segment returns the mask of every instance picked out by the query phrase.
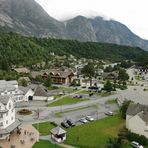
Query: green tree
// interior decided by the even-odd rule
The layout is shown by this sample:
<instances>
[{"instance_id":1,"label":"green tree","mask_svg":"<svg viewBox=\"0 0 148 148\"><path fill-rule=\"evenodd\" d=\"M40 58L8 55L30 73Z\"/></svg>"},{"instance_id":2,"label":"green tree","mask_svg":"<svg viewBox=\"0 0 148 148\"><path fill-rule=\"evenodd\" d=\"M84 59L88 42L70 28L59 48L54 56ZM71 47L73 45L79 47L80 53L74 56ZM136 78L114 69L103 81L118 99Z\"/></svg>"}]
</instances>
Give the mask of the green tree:
<instances>
[{"instance_id":1,"label":"green tree","mask_svg":"<svg viewBox=\"0 0 148 148\"><path fill-rule=\"evenodd\" d=\"M128 107L131 102L132 101L124 101L120 109L120 112L123 119L126 119L126 114Z\"/></svg>"},{"instance_id":2,"label":"green tree","mask_svg":"<svg viewBox=\"0 0 148 148\"><path fill-rule=\"evenodd\" d=\"M81 71L81 72L85 77L89 77L90 81L90 86L92 86L92 77L96 76L95 75L95 69L92 63L89 63L83 67Z\"/></svg>"},{"instance_id":3,"label":"green tree","mask_svg":"<svg viewBox=\"0 0 148 148\"><path fill-rule=\"evenodd\" d=\"M44 81L43 77L39 75L37 77L36 75L35 81L43 83Z\"/></svg>"},{"instance_id":4,"label":"green tree","mask_svg":"<svg viewBox=\"0 0 148 148\"><path fill-rule=\"evenodd\" d=\"M108 79L104 85L104 90L108 91L106 92L111 92L113 90L113 86L111 82L110 82Z\"/></svg>"},{"instance_id":5,"label":"green tree","mask_svg":"<svg viewBox=\"0 0 148 148\"><path fill-rule=\"evenodd\" d=\"M107 66L104 70L104 72L112 72L113 71L113 67L111 65Z\"/></svg>"},{"instance_id":6,"label":"green tree","mask_svg":"<svg viewBox=\"0 0 148 148\"><path fill-rule=\"evenodd\" d=\"M28 85L27 81L24 79L21 80L21 85L25 87Z\"/></svg>"},{"instance_id":7,"label":"green tree","mask_svg":"<svg viewBox=\"0 0 148 148\"><path fill-rule=\"evenodd\" d=\"M129 75L127 74L125 69L120 69L119 72L118 79L124 81L128 80L129 79Z\"/></svg>"},{"instance_id":8,"label":"green tree","mask_svg":"<svg viewBox=\"0 0 148 148\"><path fill-rule=\"evenodd\" d=\"M44 86L49 87L50 87L52 83L51 84L51 79L49 75L44 81Z\"/></svg>"}]
</instances>

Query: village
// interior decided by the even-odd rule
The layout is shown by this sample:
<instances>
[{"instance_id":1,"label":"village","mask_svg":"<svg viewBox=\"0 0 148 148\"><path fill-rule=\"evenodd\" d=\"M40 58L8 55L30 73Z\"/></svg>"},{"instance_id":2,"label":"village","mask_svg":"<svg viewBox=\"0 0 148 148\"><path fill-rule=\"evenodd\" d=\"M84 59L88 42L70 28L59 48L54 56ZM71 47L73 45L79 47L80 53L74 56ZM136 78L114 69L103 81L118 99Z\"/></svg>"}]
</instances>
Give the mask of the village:
<instances>
[{"instance_id":1,"label":"village","mask_svg":"<svg viewBox=\"0 0 148 148\"><path fill-rule=\"evenodd\" d=\"M118 63L113 63L109 61L87 59L83 58L78 59L72 55L68 56L58 56L53 53L50 53L51 59L50 61L44 61L28 67L14 65L11 70L17 77L17 79L11 80L0 80L0 147L3 148L32 148L30 147L37 148L42 146L51 147L100 147L105 146L109 138L113 138L117 136L123 125L132 133L148 138L148 70L135 65L134 61L125 61ZM131 141L137 141L134 144L144 145L148 147L147 143L137 143L138 138L128 139L126 136L125 148L131 148ZM123 118L120 117L122 107L128 102L129 104ZM89 136L93 137L90 141Z\"/></svg>"}]
</instances>

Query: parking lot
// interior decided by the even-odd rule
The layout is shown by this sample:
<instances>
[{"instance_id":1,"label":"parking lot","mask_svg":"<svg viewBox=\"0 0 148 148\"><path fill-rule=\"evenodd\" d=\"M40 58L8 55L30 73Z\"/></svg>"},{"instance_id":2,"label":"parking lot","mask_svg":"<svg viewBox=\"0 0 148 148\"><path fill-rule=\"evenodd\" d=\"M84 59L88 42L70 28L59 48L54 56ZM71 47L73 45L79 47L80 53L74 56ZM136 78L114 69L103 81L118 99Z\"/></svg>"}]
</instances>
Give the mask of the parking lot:
<instances>
[{"instance_id":1,"label":"parking lot","mask_svg":"<svg viewBox=\"0 0 148 148\"><path fill-rule=\"evenodd\" d=\"M102 104L96 104L98 105L89 106L83 109L78 109L70 111L70 110L68 111L60 112L60 117L56 117L57 112L56 114L55 112L55 117L51 120L57 123L59 126L61 123L61 122L65 121L69 119L70 119L76 123L76 125L78 125L82 124L79 120L84 117L89 116L90 116L95 120L103 118L108 115L105 115L105 113L109 111L113 111L115 114L118 109L119 109L117 104L112 104L108 105Z\"/></svg>"}]
</instances>

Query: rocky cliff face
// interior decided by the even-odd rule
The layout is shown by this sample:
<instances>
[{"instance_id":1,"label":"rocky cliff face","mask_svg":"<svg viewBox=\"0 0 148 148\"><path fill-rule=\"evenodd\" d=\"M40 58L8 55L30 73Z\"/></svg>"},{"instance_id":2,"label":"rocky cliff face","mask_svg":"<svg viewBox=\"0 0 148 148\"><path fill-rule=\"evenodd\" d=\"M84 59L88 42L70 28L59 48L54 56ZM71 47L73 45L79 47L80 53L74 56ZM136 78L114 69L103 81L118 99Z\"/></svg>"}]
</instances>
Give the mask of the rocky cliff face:
<instances>
[{"instance_id":1,"label":"rocky cliff face","mask_svg":"<svg viewBox=\"0 0 148 148\"><path fill-rule=\"evenodd\" d=\"M73 39L81 41L105 42L109 43L113 43L121 45L125 45L136 46L140 47L146 50L148 50L148 41L142 39L133 33L124 25L116 21L112 20L105 20L101 17L97 17L92 19L81 16L78 16L72 19L62 22L58 21L47 14L40 5L33 0L0 0L0 27L1 25L0 31L12 31L20 33L24 35L30 36L45 37L59 38L66 39Z\"/></svg>"},{"instance_id":2,"label":"rocky cliff face","mask_svg":"<svg viewBox=\"0 0 148 148\"><path fill-rule=\"evenodd\" d=\"M78 39L82 41L87 41L102 42L113 43L121 45L137 46L146 49L148 49L148 41L142 39L133 33L124 25L116 21L112 20L104 20L104 18L100 17L93 18L93 19L80 16L78 16L73 19L66 21L66 29L68 32L68 37L71 39Z\"/></svg>"},{"instance_id":3,"label":"rocky cliff face","mask_svg":"<svg viewBox=\"0 0 148 148\"><path fill-rule=\"evenodd\" d=\"M51 17L43 10L41 6L37 4L34 0L0 0L0 25L3 26L4 26L12 30L26 35L37 36L43 36L60 37L64 37L65 29L64 31L65 28L63 23L58 21Z\"/></svg>"}]
</instances>

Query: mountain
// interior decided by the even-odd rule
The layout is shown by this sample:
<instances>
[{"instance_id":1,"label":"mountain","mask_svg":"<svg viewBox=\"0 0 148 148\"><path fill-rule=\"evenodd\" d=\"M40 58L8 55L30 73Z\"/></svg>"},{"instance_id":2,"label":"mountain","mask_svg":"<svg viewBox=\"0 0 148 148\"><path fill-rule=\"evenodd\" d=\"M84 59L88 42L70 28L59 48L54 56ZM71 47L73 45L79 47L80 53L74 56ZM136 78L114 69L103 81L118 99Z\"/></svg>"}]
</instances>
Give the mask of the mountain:
<instances>
[{"instance_id":1,"label":"mountain","mask_svg":"<svg viewBox=\"0 0 148 148\"><path fill-rule=\"evenodd\" d=\"M143 48L148 50L148 41L142 39L133 33L124 25L116 21L112 20L106 20L102 17L88 18L82 16L78 16L74 18L65 22L66 24L66 29L68 33L68 38L73 39L77 39L81 41L85 41L102 42L113 43L121 45L135 46Z\"/></svg>"},{"instance_id":2,"label":"mountain","mask_svg":"<svg viewBox=\"0 0 148 148\"><path fill-rule=\"evenodd\" d=\"M105 20L105 19L101 17L89 18L81 16L78 16L72 19L62 22L58 21L47 14L41 6L33 0L0 0L0 31L3 32L7 32L11 31L15 32L20 33L27 36L46 37L77 40L87 42L85 41L99 42L112 43L122 45L135 46L140 47L146 50L148 50L148 41L142 39L133 33L124 25L116 21L112 20Z\"/></svg>"},{"instance_id":3,"label":"mountain","mask_svg":"<svg viewBox=\"0 0 148 148\"><path fill-rule=\"evenodd\" d=\"M48 15L43 9L40 5L33 0L0 0L0 25L6 29L10 31L13 31L21 33L25 35L36 36L43 37L45 36L58 37L62 38L66 35L62 35L65 33L65 28L63 23L56 20Z\"/></svg>"}]
</instances>

